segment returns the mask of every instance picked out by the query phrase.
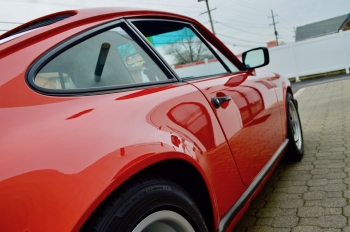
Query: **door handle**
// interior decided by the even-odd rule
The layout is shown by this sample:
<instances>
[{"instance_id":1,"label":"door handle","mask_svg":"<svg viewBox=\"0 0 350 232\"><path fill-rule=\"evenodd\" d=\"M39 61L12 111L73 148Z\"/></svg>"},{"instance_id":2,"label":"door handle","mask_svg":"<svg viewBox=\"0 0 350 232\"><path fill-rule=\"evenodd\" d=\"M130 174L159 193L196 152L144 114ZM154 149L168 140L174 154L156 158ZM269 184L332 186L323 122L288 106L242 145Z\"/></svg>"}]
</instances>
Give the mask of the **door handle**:
<instances>
[{"instance_id":1,"label":"door handle","mask_svg":"<svg viewBox=\"0 0 350 232\"><path fill-rule=\"evenodd\" d=\"M212 97L212 102L215 108L219 108L224 102L232 100L231 99L231 97L229 96L226 96L222 97Z\"/></svg>"}]
</instances>

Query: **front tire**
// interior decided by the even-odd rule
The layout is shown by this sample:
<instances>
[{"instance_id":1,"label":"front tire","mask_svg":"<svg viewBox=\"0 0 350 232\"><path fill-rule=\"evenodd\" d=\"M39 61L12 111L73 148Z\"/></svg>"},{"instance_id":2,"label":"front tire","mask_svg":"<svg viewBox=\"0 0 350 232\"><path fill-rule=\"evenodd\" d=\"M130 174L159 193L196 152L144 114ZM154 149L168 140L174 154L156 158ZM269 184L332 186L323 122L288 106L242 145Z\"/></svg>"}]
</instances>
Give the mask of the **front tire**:
<instances>
[{"instance_id":1,"label":"front tire","mask_svg":"<svg viewBox=\"0 0 350 232\"><path fill-rule=\"evenodd\" d=\"M111 231L118 232L139 232L143 231L152 232L193 232L197 231L204 232L208 231L203 218L197 206L188 194L180 187L171 181L157 176L146 176L148 177L135 178L122 186L116 192L111 194L96 210L81 230L82 231L90 231L107 232Z\"/></svg>"},{"instance_id":2,"label":"front tire","mask_svg":"<svg viewBox=\"0 0 350 232\"><path fill-rule=\"evenodd\" d=\"M304 153L304 146L303 133L299 115L297 105L298 107L297 102L292 96L290 93L287 93L286 107L287 111L287 136L289 140L289 142L287 150L286 157L288 161L300 161Z\"/></svg>"}]
</instances>

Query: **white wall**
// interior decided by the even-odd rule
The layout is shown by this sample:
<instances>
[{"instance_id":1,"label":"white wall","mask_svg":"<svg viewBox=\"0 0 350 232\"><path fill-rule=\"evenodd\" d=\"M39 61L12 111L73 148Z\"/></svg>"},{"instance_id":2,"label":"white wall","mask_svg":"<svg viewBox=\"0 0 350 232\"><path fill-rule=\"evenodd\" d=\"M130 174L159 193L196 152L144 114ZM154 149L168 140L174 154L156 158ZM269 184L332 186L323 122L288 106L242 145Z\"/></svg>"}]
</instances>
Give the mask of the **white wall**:
<instances>
[{"instance_id":1,"label":"white wall","mask_svg":"<svg viewBox=\"0 0 350 232\"><path fill-rule=\"evenodd\" d=\"M300 76L308 75L344 69L349 73L350 65L350 29L349 31L341 32L329 35L297 42L290 44L282 45L277 47L269 48L270 60L269 65L257 69L257 72L262 71L271 71L283 75L288 78L295 77L298 81ZM181 76L192 76L208 75L211 73L219 73L223 71L218 69L222 66L217 62L208 63L208 61L206 61L201 64L193 64L187 67L177 68L175 67L175 71Z\"/></svg>"},{"instance_id":2,"label":"white wall","mask_svg":"<svg viewBox=\"0 0 350 232\"><path fill-rule=\"evenodd\" d=\"M269 49L270 57L270 64L257 70L272 71L281 74L289 78L296 77L298 81L300 76L308 75L344 69L349 73L350 63L350 30L329 35L297 42L291 44L283 45Z\"/></svg>"}]
</instances>

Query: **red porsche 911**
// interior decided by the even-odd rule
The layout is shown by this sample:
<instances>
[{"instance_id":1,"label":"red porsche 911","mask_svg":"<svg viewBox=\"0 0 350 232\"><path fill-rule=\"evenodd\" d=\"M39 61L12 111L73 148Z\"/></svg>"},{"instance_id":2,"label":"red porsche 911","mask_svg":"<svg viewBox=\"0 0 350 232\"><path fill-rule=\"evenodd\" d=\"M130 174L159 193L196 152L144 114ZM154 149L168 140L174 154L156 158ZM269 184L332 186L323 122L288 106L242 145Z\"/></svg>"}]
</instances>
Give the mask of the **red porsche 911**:
<instances>
[{"instance_id":1,"label":"red porsche 911","mask_svg":"<svg viewBox=\"0 0 350 232\"><path fill-rule=\"evenodd\" d=\"M100 8L60 12L39 18L0 35L0 231L60 231L145 231L150 232L231 231L284 155L286 159L297 161L302 158L304 147L297 102L294 98L289 80L277 74L266 72L256 73L255 69L269 63L268 49L261 47L242 53L242 62L216 37L202 25L190 18L172 13L128 8Z\"/></svg>"}]
</instances>

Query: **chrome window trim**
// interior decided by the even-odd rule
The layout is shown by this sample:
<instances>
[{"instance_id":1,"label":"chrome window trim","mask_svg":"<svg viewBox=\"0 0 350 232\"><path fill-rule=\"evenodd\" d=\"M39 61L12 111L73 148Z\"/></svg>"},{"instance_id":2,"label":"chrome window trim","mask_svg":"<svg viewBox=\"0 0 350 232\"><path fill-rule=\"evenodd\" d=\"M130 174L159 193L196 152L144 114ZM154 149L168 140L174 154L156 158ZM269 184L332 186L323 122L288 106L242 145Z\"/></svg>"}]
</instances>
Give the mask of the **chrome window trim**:
<instances>
[{"instance_id":1,"label":"chrome window trim","mask_svg":"<svg viewBox=\"0 0 350 232\"><path fill-rule=\"evenodd\" d=\"M2 39L0 39L0 45L10 41L17 38L29 33L33 32L34 31L39 29L40 28L36 28L26 31L16 34L6 37Z\"/></svg>"}]
</instances>

